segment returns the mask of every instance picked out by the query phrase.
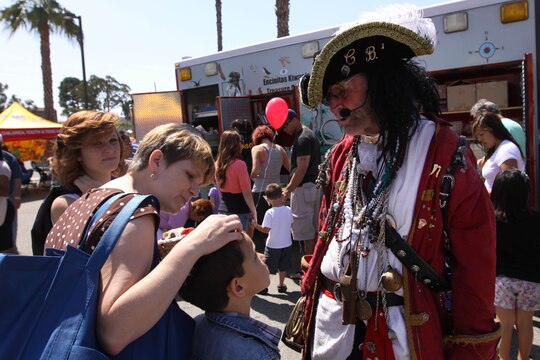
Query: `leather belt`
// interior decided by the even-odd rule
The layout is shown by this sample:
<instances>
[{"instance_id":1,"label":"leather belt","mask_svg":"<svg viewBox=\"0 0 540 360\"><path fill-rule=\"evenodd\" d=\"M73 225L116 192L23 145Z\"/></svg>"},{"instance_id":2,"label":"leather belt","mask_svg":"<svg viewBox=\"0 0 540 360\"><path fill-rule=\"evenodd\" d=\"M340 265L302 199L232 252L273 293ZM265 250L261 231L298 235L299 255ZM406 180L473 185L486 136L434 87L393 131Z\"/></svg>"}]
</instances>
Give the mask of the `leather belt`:
<instances>
[{"instance_id":1,"label":"leather belt","mask_svg":"<svg viewBox=\"0 0 540 360\"><path fill-rule=\"evenodd\" d=\"M328 295L328 297L335 299L335 295L333 293L335 287L337 283L338 282L329 279L324 276L321 276L321 285L322 289L326 292L324 293ZM327 294L328 292L331 294Z\"/></svg>"},{"instance_id":2,"label":"leather belt","mask_svg":"<svg viewBox=\"0 0 540 360\"><path fill-rule=\"evenodd\" d=\"M412 274L426 286L433 291L445 291L450 289L450 284L444 277L436 272L399 234L388 222L385 222L385 231L386 233L385 244L405 267L412 272Z\"/></svg>"},{"instance_id":3,"label":"leather belt","mask_svg":"<svg viewBox=\"0 0 540 360\"><path fill-rule=\"evenodd\" d=\"M325 295L340 302L339 295L336 297L337 294L336 287L338 283L323 276L322 277L321 284L323 291ZM404 304L403 297L391 292L385 292L386 305L387 307L400 306ZM381 295L377 296L377 292L368 292L366 295L366 299L374 310L377 306L381 308L383 307ZM377 297L378 299L378 305L377 302Z\"/></svg>"}]
</instances>

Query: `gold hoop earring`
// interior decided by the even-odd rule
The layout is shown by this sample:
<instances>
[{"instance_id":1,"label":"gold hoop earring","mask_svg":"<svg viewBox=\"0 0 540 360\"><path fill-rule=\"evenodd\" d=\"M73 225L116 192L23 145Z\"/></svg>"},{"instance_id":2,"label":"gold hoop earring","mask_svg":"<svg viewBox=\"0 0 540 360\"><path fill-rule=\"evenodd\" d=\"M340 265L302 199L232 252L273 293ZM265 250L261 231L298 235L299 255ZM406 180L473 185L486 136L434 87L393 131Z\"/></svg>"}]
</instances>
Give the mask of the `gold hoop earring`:
<instances>
[{"instance_id":1,"label":"gold hoop earring","mask_svg":"<svg viewBox=\"0 0 540 360\"><path fill-rule=\"evenodd\" d=\"M153 181L157 180L157 173L154 172L150 174L150 176L151 180L155 180Z\"/></svg>"}]
</instances>

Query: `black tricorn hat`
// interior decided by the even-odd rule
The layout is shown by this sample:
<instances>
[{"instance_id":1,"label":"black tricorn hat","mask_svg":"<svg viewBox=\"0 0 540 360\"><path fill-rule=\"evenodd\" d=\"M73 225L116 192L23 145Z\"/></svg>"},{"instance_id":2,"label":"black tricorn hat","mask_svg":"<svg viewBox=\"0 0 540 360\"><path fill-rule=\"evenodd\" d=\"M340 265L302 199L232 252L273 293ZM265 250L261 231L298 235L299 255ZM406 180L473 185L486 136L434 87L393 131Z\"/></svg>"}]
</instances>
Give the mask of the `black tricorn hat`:
<instances>
[{"instance_id":1,"label":"black tricorn hat","mask_svg":"<svg viewBox=\"0 0 540 360\"><path fill-rule=\"evenodd\" d=\"M319 54L315 56L311 73L300 79L300 91L302 103L307 107L312 108L319 104L327 92L330 86L358 73L367 72L376 67L390 66L397 61L433 53L436 34L434 25L430 19L422 17L422 12L412 5L395 5L380 9L378 13L367 14L365 19L356 24L338 32L325 46ZM370 17L379 20L366 20Z\"/></svg>"}]
</instances>

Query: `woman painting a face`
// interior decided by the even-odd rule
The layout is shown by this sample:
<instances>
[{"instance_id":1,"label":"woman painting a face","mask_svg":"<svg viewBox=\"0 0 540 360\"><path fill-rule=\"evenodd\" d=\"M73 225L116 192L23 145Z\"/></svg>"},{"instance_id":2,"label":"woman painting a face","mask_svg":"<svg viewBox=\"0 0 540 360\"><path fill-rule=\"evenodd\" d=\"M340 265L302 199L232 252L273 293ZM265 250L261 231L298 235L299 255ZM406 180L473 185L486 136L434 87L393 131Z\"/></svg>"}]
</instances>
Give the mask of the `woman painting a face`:
<instances>
[{"instance_id":1,"label":"woman painting a face","mask_svg":"<svg viewBox=\"0 0 540 360\"><path fill-rule=\"evenodd\" d=\"M83 249L91 254L108 226L112 223L122 207L139 194L153 194L152 198L145 199L133 214L101 270L99 301L96 320L96 332L100 348L109 355L118 355L124 359L137 353L137 349L150 338L162 355L155 357L161 359L176 358L179 351L189 354L190 348L180 349L175 341L167 341L168 337L182 330L182 324L175 322L179 317L179 309L175 297L194 264L200 257L213 252L231 241L241 239L241 223L237 216L212 215L173 247L166 257L157 262L156 230L159 224L159 210L175 213L188 201L199 192L199 187L211 181L214 175L214 163L209 145L195 129L185 124L166 124L152 129L143 139L127 173L95 189L88 191L66 209L48 235L46 246L66 250L67 244L64 239L71 239L70 246L78 246L83 236L75 227L89 222L93 214L105 200L116 194L121 196L110 204L100 219L90 229ZM103 164L113 163L112 153L118 163L120 145L115 134L115 146L105 140L94 143L81 154L81 159L92 156Z\"/></svg>"},{"instance_id":2,"label":"woman painting a face","mask_svg":"<svg viewBox=\"0 0 540 360\"><path fill-rule=\"evenodd\" d=\"M479 143L485 147L486 155L479 162L487 191L491 192L494 180L497 174L502 171L512 168L516 168L524 172L524 164L523 155L516 141L504 126L497 114L487 112L487 113L478 116L472 126L474 135Z\"/></svg>"}]
</instances>

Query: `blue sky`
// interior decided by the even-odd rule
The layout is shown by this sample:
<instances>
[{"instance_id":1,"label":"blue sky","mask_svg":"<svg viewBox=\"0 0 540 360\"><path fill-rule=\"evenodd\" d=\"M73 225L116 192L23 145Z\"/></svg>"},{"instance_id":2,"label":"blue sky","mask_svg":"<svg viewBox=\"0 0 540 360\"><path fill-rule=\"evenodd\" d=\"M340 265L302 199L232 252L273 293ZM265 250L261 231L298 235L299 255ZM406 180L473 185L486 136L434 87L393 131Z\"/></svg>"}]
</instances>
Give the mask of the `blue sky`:
<instances>
[{"instance_id":1,"label":"blue sky","mask_svg":"<svg viewBox=\"0 0 540 360\"><path fill-rule=\"evenodd\" d=\"M90 0L58 0L64 7L82 17L83 29L85 36L85 56L87 79L93 74L104 78L107 74L130 86L133 92L167 91L176 89L174 74L174 64L186 56L196 57L217 52L215 2L211 0L186 1L178 0ZM39 36L20 30L12 36L1 26L0 31L0 82L9 85L8 95L15 94L23 99L33 99L38 106L43 106ZM223 48L228 50L274 39L277 34L273 0L222 0ZM291 36L355 21L362 12L371 11L382 5L397 2L386 0L373 1L357 0L291 0L289 27ZM51 54L54 94L57 113L62 112L58 102L58 87L63 78L71 76L82 79L81 55L78 43L54 34L51 38ZM408 0L420 7L441 3L445 0ZM10 5L14 0L0 0L0 9Z\"/></svg>"}]
</instances>

